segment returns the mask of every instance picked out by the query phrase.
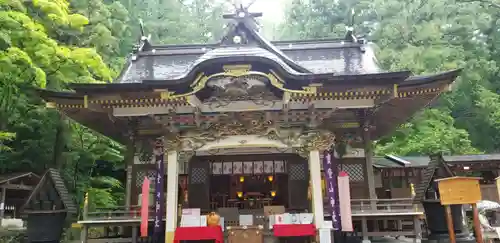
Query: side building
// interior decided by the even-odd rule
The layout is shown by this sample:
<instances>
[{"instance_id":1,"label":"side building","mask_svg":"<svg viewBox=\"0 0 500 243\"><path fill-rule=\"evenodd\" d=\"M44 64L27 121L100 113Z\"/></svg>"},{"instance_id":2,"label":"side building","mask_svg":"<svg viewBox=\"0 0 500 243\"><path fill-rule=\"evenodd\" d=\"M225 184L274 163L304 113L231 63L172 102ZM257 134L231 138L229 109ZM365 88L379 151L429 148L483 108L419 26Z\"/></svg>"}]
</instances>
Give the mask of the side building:
<instances>
[{"instance_id":1,"label":"side building","mask_svg":"<svg viewBox=\"0 0 500 243\"><path fill-rule=\"evenodd\" d=\"M411 185L419 185L423 177L424 172L430 162L429 156L400 156L388 155L383 157L378 157L374 159L375 176L376 191L379 198L406 198L411 196ZM500 154L480 154L476 155L443 156L444 161L455 175L481 177L480 183L483 199L498 202L500 202L497 187L496 180L500 175Z\"/></svg>"}]
</instances>

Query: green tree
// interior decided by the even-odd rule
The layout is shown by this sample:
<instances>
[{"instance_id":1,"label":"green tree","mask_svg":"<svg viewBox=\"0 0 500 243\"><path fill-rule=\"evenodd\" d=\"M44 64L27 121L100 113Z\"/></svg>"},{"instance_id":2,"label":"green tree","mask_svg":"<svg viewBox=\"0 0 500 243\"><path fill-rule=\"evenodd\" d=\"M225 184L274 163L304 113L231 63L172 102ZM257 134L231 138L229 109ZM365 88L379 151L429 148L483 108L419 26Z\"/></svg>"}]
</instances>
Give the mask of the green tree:
<instances>
[{"instance_id":1,"label":"green tree","mask_svg":"<svg viewBox=\"0 0 500 243\"><path fill-rule=\"evenodd\" d=\"M76 32L72 31L65 32L66 39L66 43L73 43L79 46L95 48L114 72L112 76L116 76L122 67L126 55L130 53L137 36L133 37L131 25L138 25L138 23L132 23L129 16L129 11L118 1L114 1L110 3L106 3L101 0L73 0L70 5L75 11L88 19L89 24L81 31Z\"/></svg>"},{"instance_id":2,"label":"green tree","mask_svg":"<svg viewBox=\"0 0 500 243\"><path fill-rule=\"evenodd\" d=\"M387 70L411 70L415 74L433 73L456 68L464 68L463 74L456 82L455 91L441 98L436 105L437 111L426 111L402 127L389 137L378 142L379 151L408 153L425 152L422 148L417 149L408 138L419 137L418 133L427 134L438 127L447 126L449 130L460 131L460 139L470 140L469 143L457 143L466 147L456 149L457 141L455 137L447 136L436 130L436 135L451 140L442 142L442 150L460 154L475 151L472 147L488 152L494 152L499 145L496 138L499 133L493 121L498 106L494 102L484 105L484 100L496 100L496 80L498 76L497 58L498 34L498 10L490 0L478 1L456 2L452 0L439 1L435 0L400 1L392 0L387 1L345 0L337 1L333 5L322 1L291 0L288 17L283 26L283 31L296 38L329 37L341 36L332 29L348 25L352 26L356 34L365 36L376 43L379 63ZM335 6L339 11L328 11L336 16L325 14L313 15ZM429 116L428 112L434 113L439 111L444 114ZM428 144L430 151L437 149L434 145ZM431 120L423 122L419 117L423 116ZM322 36L326 28L333 30ZM399 150L395 144L405 147ZM462 136L464 131L471 136ZM451 122L443 118L451 118ZM467 149L467 144L473 145Z\"/></svg>"},{"instance_id":3,"label":"green tree","mask_svg":"<svg viewBox=\"0 0 500 243\"><path fill-rule=\"evenodd\" d=\"M388 154L395 154L403 156L408 155L417 155L434 154L440 152L447 154L469 154L478 153L479 151L471 146L467 131L463 129L459 129L454 126L454 119L450 116L448 112L437 109L427 109L419 114L409 123L404 124L391 135L393 136L378 141L379 146L376 149L376 153L381 155Z\"/></svg>"},{"instance_id":4,"label":"green tree","mask_svg":"<svg viewBox=\"0 0 500 243\"><path fill-rule=\"evenodd\" d=\"M15 134L7 132L1 132L0 130L0 151L2 151L10 149L9 147L4 145L4 143L7 141L11 141L14 137L15 139Z\"/></svg>"},{"instance_id":5,"label":"green tree","mask_svg":"<svg viewBox=\"0 0 500 243\"><path fill-rule=\"evenodd\" d=\"M58 167L66 173L75 161L75 157L84 158L83 152L90 158L86 160L79 160L81 164L94 164L97 159L110 159L104 154L110 154L114 145L100 142L98 151L93 148L75 153L72 147L76 144L72 135L76 128L68 127L70 121L63 118L59 112L45 108L33 88L47 88L64 91L68 82L109 82L112 78L112 73L94 48L82 48L65 41L62 37L71 32L82 33L88 20L82 15L72 13L66 0L48 1L25 1L3 0L0 4L0 132L0 168L1 172L24 171L29 168L34 172L42 174L47 167ZM87 186L74 185L69 189L76 194L92 186L91 182L97 178L89 175L79 182ZM64 176L68 180L75 177ZM89 173L80 171L80 174Z\"/></svg>"}]
</instances>

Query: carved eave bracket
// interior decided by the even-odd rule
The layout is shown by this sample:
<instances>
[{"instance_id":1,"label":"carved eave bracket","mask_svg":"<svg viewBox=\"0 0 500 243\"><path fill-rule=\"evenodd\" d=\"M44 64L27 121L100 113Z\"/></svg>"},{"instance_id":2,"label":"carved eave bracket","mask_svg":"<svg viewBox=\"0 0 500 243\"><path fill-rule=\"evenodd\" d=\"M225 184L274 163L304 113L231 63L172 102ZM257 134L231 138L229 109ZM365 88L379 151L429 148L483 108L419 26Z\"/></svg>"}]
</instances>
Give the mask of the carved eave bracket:
<instances>
[{"instance_id":1,"label":"carved eave bracket","mask_svg":"<svg viewBox=\"0 0 500 243\"><path fill-rule=\"evenodd\" d=\"M316 151L314 150L321 151L330 150L334 146L335 142L335 135L333 132L325 130L316 130L318 131L309 132L301 136L300 142L301 146L298 150L299 155L304 157L308 157L310 151Z\"/></svg>"}]
</instances>

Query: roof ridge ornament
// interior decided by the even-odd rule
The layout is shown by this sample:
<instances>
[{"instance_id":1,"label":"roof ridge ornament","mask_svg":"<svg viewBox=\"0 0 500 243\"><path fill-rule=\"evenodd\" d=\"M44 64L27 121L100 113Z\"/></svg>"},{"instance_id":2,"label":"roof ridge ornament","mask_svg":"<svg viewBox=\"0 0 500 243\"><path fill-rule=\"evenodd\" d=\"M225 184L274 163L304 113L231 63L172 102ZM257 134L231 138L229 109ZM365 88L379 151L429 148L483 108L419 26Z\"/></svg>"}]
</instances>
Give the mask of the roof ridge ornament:
<instances>
[{"instance_id":1,"label":"roof ridge ornament","mask_svg":"<svg viewBox=\"0 0 500 243\"><path fill-rule=\"evenodd\" d=\"M231 19L239 21L247 19L251 19L259 17L262 17L263 13L252 13L247 10L254 4L256 0L251 0L251 2L244 7L240 0L236 0L232 2L232 4L235 9L235 13L229 14L224 14L223 17L225 19Z\"/></svg>"},{"instance_id":2,"label":"roof ridge ornament","mask_svg":"<svg viewBox=\"0 0 500 243\"><path fill-rule=\"evenodd\" d=\"M358 41L357 37L354 34L354 27L352 26L346 26L346 37L345 35L346 40L350 41L354 43L357 43Z\"/></svg>"},{"instance_id":3,"label":"roof ridge ornament","mask_svg":"<svg viewBox=\"0 0 500 243\"><path fill-rule=\"evenodd\" d=\"M345 39L348 41L353 42L351 43L365 44L366 42L364 38L364 35L360 36L356 36L355 34L354 27L355 17L356 17L354 9L351 9L351 15L350 13L349 23L347 23L346 28L346 32Z\"/></svg>"},{"instance_id":4,"label":"roof ridge ornament","mask_svg":"<svg viewBox=\"0 0 500 243\"><path fill-rule=\"evenodd\" d=\"M150 42L151 36L151 34L149 34L146 38L144 24L142 19L139 19L140 35L138 43L134 46L133 51L134 54L141 51L148 51L152 49L152 46Z\"/></svg>"}]
</instances>

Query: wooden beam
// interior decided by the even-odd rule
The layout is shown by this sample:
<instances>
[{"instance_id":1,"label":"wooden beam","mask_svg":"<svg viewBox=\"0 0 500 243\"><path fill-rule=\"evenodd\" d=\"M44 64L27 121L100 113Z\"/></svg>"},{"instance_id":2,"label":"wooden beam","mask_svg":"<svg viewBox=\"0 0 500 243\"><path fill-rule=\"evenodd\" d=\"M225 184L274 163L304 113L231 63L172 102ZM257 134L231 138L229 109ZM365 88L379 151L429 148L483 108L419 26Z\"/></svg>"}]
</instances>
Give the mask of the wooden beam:
<instances>
[{"instance_id":1,"label":"wooden beam","mask_svg":"<svg viewBox=\"0 0 500 243\"><path fill-rule=\"evenodd\" d=\"M46 214L59 213L63 213L63 212L67 213L69 211L65 209L60 209L62 210L26 210L22 213L31 214Z\"/></svg>"},{"instance_id":2,"label":"wooden beam","mask_svg":"<svg viewBox=\"0 0 500 243\"><path fill-rule=\"evenodd\" d=\"M125 196L125 206L127 210L130 209L132 193L132 188L133 168L135 153L136 153L135 146L135 138L136 138L134 129L133 131L132 129L130 136L129 143L126 144L125 162L126 168L126 175Z\"/></svg>"},{"instance_id":3,"label":"wooden beam","mask_svg":"<svg viewBox=\"0 0 500 243\"><path fill-rule=\"evenodd\" d=\"M3 188L1 193L0 204L0 219L3 219L4 217L5 211L5 207L6 191L8 189L4 188Z\"/></svg>"},{"instance_id":4,"label":"wooden beam","mask_svg":"<svg viewBox=\"0 0 500 243\"><path fill-rule=\"evenodd\" d=\"M376 199L377 197L375 188L375 184L373 168L373 150L370 137L370 125L366 120L362 130L365 154L366 164L366 174L369 198L372 199ZM372 209L376 207L374 203L371 204L372 208Z\"/></svg>"},{"instance_id":5,"label":"wooden beam","mask_svg":"<svg viewBox=\"0 0 500 243\"><path fill-rule=\"evenodd\" d=\"M0 185L0 188L3 189L20 190L26 190L31 191L35 187L26 185L18 184L2 184L4 185Z\"/></svg>"}]
</instances>

